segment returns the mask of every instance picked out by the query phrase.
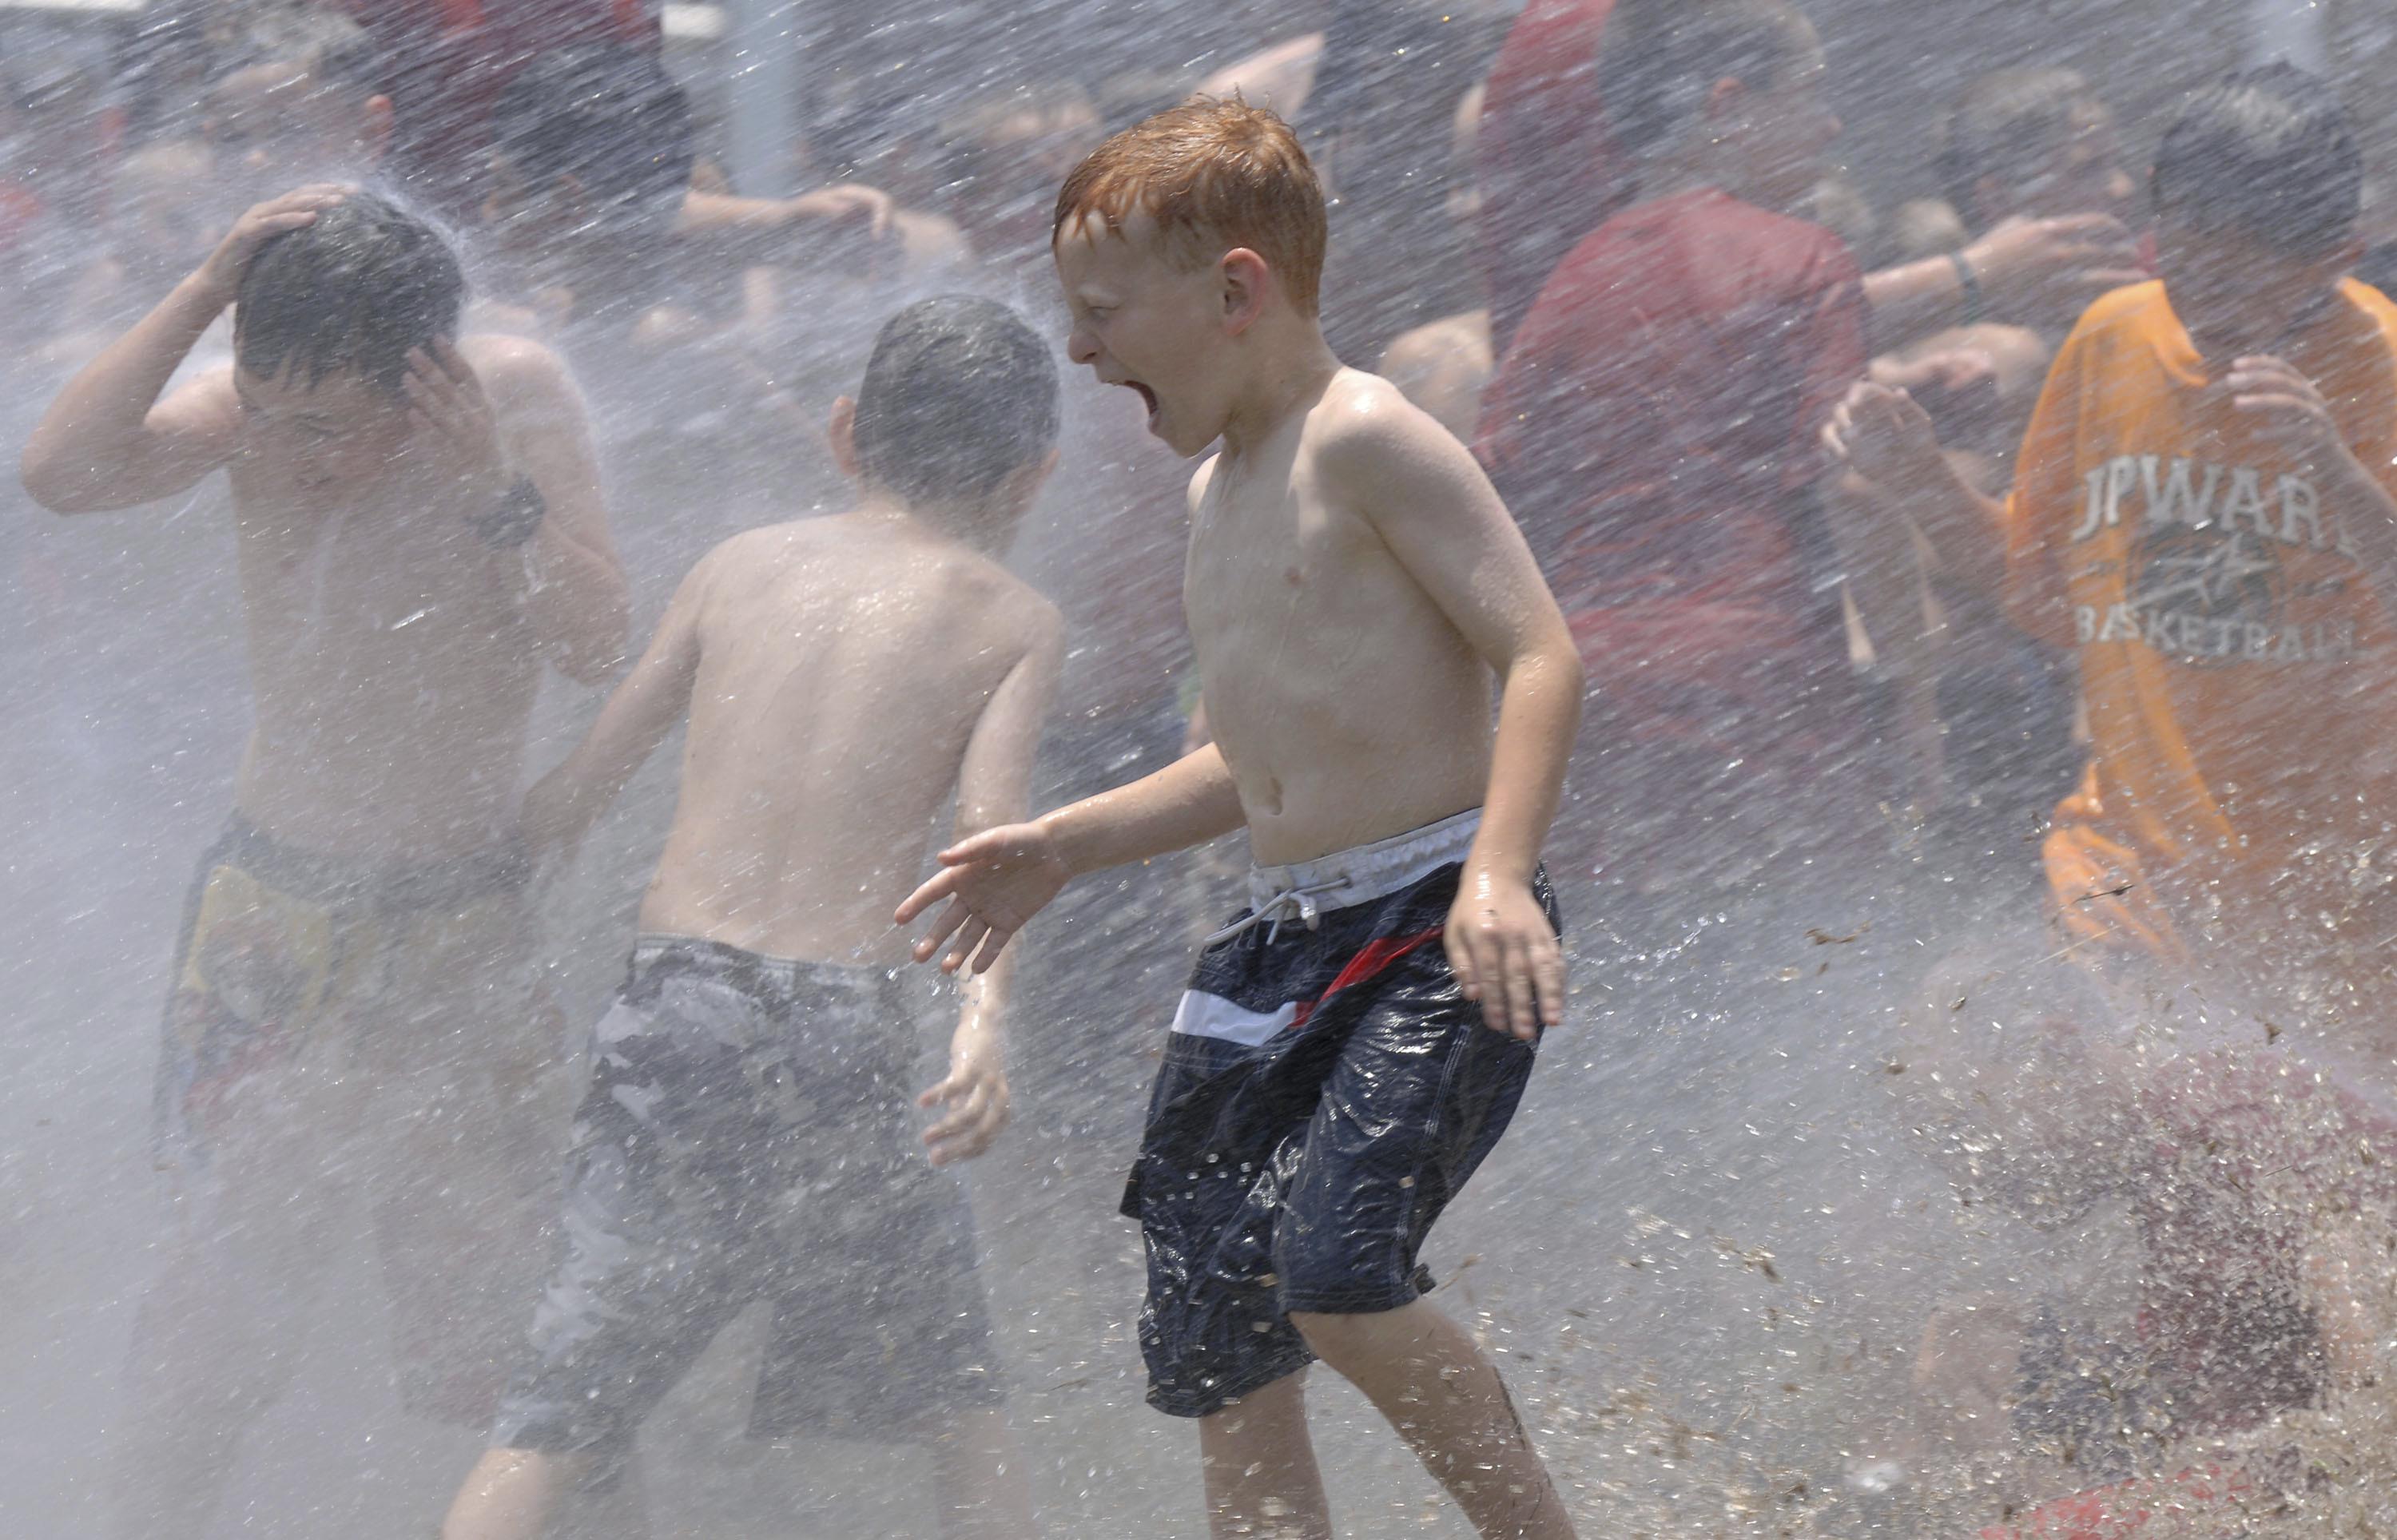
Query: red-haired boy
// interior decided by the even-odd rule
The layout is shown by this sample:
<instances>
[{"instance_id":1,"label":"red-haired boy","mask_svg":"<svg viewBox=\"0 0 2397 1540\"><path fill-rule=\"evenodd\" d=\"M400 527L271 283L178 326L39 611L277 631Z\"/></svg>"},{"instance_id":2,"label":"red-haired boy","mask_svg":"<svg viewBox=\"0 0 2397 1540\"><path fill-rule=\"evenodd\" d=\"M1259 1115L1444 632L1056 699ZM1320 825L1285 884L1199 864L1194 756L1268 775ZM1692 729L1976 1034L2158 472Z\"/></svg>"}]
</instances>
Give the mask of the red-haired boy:
<instances>
[{"instance_id":1,"label":"red-haired boy","mask_svg":"<svg viewBox=\"0 0 2397 1540\"><path fill-rule=\"evenodd\" d=\"M903 923L952 897L916 955L981 969L1071 878L1248 829L1255 859L1251 905L1205 949L1177 1015L1123 1209L1142 1222L1150 1268L1142 1334L1154 1406L1198 1420L1214 1533L1330 1536L1332 1524L1306 1429L1299 1371L1320 1356L1373 1399L1485 1535L1569 1536L1572 1527L1489 1360L1427 1302L1416 1255L1430 1225L1495 1142L1520 1097L1541 1029L1560 1018L1564 978L1553 901L1538 861L1577 722L1581 672L1569 633L1512 519L1462 445L1385 381L1341 366L1323 339L1315 300L1327 229L1320 183L1286 125L1239 101L1186 103L1108 139L1071 175L1058 197L1052 246L1074 319L1071 357L1144 398L1152 431L1186 457L1221 444L1193 479L1185 603L1214 742L1144 780L960 843L899 913ZM1503 682L1494 743L1490 724L1493 670Z\"/></svg>"}]
</instances>

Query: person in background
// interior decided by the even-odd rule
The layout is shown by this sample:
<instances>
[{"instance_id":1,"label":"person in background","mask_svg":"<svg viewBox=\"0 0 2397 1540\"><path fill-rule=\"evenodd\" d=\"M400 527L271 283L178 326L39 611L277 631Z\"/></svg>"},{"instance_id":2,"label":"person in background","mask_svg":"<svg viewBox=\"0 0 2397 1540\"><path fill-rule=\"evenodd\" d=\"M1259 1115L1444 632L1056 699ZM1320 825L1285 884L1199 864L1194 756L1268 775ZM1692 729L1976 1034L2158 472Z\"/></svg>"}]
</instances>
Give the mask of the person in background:
<instances>
[{"instance_id":1,"label":"person in background","mask_svg":"<svg viewBox=\"0 0 2397 1540\"><path fill-rule=\"evenodd\" d=\"M2347 275L2357 256L2364 158L2342 106L2322 79L2279 63L2236 73L2195 94L2163 139L2150 181L2160 278L2109 294L2081 317L2050 366L2002 502L1981 492L1943 457L1931 417L1901 389L1861 383L1836 417L1831 445L1876 483L1921 489L1905 506L1933 571L1992 599L2021 630L2075 656L2090 753L2081 782L2057 803L2042 847L2048 890L2040 953L2073 963L2073 977L2032 997L2108 1075L2066 1070L2054 1083L2082 1088L2024 1148L2060 1148L2076 1175L2116 1175L2154 1150L2169 1167L2124 1175L2167 1210L2149 1228L2149 1284L2163 1303L2142 1317L2138 1387L2176 1437L2242 1430L2383 1379L2387 1155L2397 1042L2384 1003L2397 975L2397 306ZM2013 1091L2017 1067L1968 1042L1946 1044L1962 1094L2018 1122L2042 1109ZM2152 1500L2138 1490L2089 1495L2025 1523L2108 1521ZM2003 969L1961 951L1932 985ZM2207 1212L2230 1202L2259 1209L2261 1222L2232 1226ZM2116 1109L2145 1107L2152 1138ZM2035 992L2045 976L2031 966L2013 985Z\"/></svg>"},{"instance_id":2,"label":"person in background","mask_svg":"<svg viewBox=\"0 0 2397 1540\"><path fill-rule=\"evenodd\" d=\"M437 232L382 198L323 186L285 194L244 214L210 257L65 387L25 445L20 472L36 502L77 516L157 504L222 470L237 542L255 721L223 835L201 860L181 925L156 1082L158 1158L177 1176L174 1228L138 1315L114 1480L118 1534L185 1533L208 1522L244 1438L288 1390L358 1203L369 1210L395 1325L402 1404L415 1416L485 1424L538 1263L546 1196L564 1134L556 1020L533 964L529 864L517 827L523 763L543 667L595 684L622 662L626 603L579 399L556 356L525 340L458 334L465 284L456 253ZM185 354L229 304L237 312L232 361L167 390Z\"/></svg>"},{"instance_id":3,"label":"person in background","mask_svg":"<svg viewBox=\"0 0 2397 1540\"><path fill-rule=\"evenodd\" d=\"M1333 233L1324 279L1328 332L1336 353L1361 367L1377 364L1398 335L1476 306L1472 264L1449 206L1458 163L1450 152L1458 105L1477 86L1494 43L1493 29L1481 4L1442 4L1438 0L1343 0L1333 7L1305 113L1293 114L1325 179Z\"/></svg>"},{"instance_id":4,"label":"person in background","mask_svg":"<svg viewBox=\"0 0 2397 1540\"><path fill-rule=\"evenodd\" d=\"M2033 875L2020 833L2045 815L2079 771L2067 660L2004 627L1986 599L1923 572L1919 534L1896 545L1868 536L1852 543L1881 554L1845 574L1875 672L1897 694L1892 706L1908 763L1904 797L1946 866L1986 870L1992 858ZM1999 71L1969 86L1944 121L1936 160L1950 207L1961 214L1946 250L1961 251L1975 234L2027 220L2090 215L2129 219L2135 195L2110 112L2077 71L2035 67ZM2067 294L2055 294L1924 336L1873 361L1872 379L1907 389L1935 416L1949 464L1981 491L1996 496L2007 485L2041 379L2078 314ZM1834 478L1826 490L1833 518L1904 528L1904 505L1916 489L1878 486L1850 473Z\"/></svg>"},{"instance_id":5,"label":"person in background","mask_svg":"<svg viewBox=\"0 0 2397 1540\"><path fill-rule=\"evenodd\" d=\"M1007 1427L964 1191L934 1167L979 1156L1008 1123L1004 971L969 987L939 1083L915 1095L916 1011L892 967L904 954L886 915L914 883L927 832L954 796L958 834L1021 818L1063 643L1057 611L995 561L1055 460L1058 384L1049 348L1003 306L952 297L908 306L885 325L857 395L835 409L834 449L857 482L857 509L752 529L711 551L685 579L649 647L583 742L527 796L526 831L538 852L569 855L659 742L688 721L674 826L644 896L627 983L592 1035L593 1081L578 1115L558 1256L489 1450L450 1507L444 1540L535 1540L569 1489L609 1484L642 1423L734 1314L761 1298L776 1311L749 1427L760 1439L830 1435L918 1446L931 1457L943 1535L1023 1540L1033 1533L1028 1487ZM939 1118L918 1136L918 1104Z\"/></svg>"},{"instance_id":6,"label":"person in background","mask_svg":"<svg viewBox=\"0 0 2397 1540\"><path fill-rule=\"evenodd\" d=\"M1848 663L1837 603L1838 552L1814 500L1817 428L1865 365L1867 310L1855 261L1836 234L1786 212L1807 203L1841 124L1822 98L1824 60L1811 24L1785 0L1625 0L1614 10L1600 72L1614 143L1637 165L1640 198L1573 247L1524 320L1488 390L1476 448L1544 563L1600 691L1587 718L1562 843L1579 882L1600 861L1654 912L1673 891L1700 906L1822 870L1810 857L1873 829L1868 721Z\"/></svg>"},{"instance_id":7,"label":"person in background","mask_svg":"<svg viewBox=\"0 0 2397 1540\"><path fill-rule=\"evenodd\" d=\"M1480 251L1493 312L1492 341L1503 358L1521 321L1559 261L1639 192L1636 168L1612 137L1600 74L1607 24L1618 0L1528 0L1490 70L1479 150L1481 203ZM1965 249L1963 268L1940 256L1901 263L1868 273L1864 290L1879 347L1893 347L1923 332L1967 318L1982 304L2015 309L2019 300L2060 293L2082 303L2139 275L2131 234L2109 217L2079 216L2032 220L1990 232Z\"/></svg>"},{"instance_id":8,"label":"person in background","mask_svg":"<svg viewBox=\"0 0 2397 1540\"><path fill-rule=\"evenodd\" d=\"M1468 266L1466 272L1475 286L1469 306L1416 325L1392 339L1375 370L1461 440L1470 443L1480 421L1482 395L1496 363L1491 350L1492 315L1478 267ZM1484 89L1479 85L1458 100L1451 128L1451 179L1445 214L1458 239L1469 245L1480 209L1481 192L1475 176L1475 146Z\"/></svg>"}]
</instances>

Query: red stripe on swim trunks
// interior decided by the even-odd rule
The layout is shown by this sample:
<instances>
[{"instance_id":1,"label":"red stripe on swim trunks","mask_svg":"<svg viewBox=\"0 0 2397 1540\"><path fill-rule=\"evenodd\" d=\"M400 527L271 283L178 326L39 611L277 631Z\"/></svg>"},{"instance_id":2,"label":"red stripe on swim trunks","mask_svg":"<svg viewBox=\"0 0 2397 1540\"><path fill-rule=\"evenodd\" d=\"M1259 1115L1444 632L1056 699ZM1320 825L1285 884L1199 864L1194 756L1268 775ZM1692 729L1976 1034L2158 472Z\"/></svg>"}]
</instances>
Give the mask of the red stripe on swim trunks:
<instances>
[{"instance_id":1,"label":"red stripe on swim trunks","mask_svg":"<svg viewBox=\"0 0 2397 1540\"><path fill-rule=\"evenodd\" d=\"M1409 936L1380 938L1365 946L1314 1000L1301 1002L1289 1030L1303 1029L1315 1012L1343 990L1372 980L1400 960L1443 935L1444 925Z\"/></svg>"}]
</instances>

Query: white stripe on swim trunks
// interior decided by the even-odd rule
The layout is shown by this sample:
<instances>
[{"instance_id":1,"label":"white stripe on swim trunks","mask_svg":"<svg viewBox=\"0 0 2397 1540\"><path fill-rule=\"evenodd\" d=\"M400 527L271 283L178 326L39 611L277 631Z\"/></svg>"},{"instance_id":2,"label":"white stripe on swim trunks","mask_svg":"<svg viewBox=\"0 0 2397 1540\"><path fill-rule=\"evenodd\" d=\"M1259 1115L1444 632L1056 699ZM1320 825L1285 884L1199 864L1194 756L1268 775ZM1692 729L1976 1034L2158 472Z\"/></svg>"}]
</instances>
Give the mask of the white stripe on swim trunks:
<instances>
[{"instance_id":1,"label":"white stripe on swim trunks","mask_svg":"<svg viewBox=\"0 0 2397 1540\"><path fill-rule=\"evenodd\" d=\"M1211 947L1265 923L1278 929L1282 921L1296 917L1312 931L1322 914L1400 892L1442 867L1462 861L1478 831L1480 811L1478 807L1390 839L1292 866L1255 868L1250 876L1252 912L1207 939ZM1271 1013L1253 1012L1223 996L1194 989L1184 993L1171 1030L1256 1047L1295 1022L1299 1002L1289 1001Z\"/></svg>"},{"instance_id":2,"label":"white stripe on swim trunks","mask_svg":"<svg viewBox=\"0 0 2397 1540\"><path fill-rule=\"evenodd\" d=\"M1191 989L1183 995L1172 1025L1172 1032L1216 1039L1252 1047L1260 1045L1295 1023L1298 1007L1297 1002L1285 1002L1275 1013L1254 1013L1220 995Z\"/></svg>"}]
</instances>

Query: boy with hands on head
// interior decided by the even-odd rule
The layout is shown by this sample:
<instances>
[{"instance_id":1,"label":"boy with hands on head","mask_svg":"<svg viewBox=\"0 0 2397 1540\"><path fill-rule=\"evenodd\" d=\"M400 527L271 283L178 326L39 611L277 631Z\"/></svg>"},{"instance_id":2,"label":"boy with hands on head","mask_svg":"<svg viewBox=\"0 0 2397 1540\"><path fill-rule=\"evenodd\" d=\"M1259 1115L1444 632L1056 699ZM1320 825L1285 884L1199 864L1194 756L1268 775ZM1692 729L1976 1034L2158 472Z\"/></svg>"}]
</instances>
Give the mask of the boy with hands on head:
<instances>
[{"instance_id":1,"label":"boy with hands on head","mask_svg":"<svg viewBox=\"0 0 2397 1540\"><path fill-rule=\"evenodd\" d=\"M1248 829L1255 861L1249 908L1213 938L1177 1012L1123 1211L1142 1221L1150 1267L1141 1333L1154 1406L1198 1420L1213 1533L1329 1536L1331 1518L1306 1434L1299 1371L1319 1355L1370 1396L1486 1535L1569 1535L1571 1525L1492 1364L1427 1302L1416 1254L1432 1222L1493 1145L1521 1095L1540 1031L1562 1017L1563 967L1552 896L1537 862L1577 722L1583 675L1569 634L1514 524L1465 448L1385 381L1341 366L1324 341L1315 305L1326 230L1321 186L1287 126L1235 100L1186 103L1112 138L1081 164L1059 193L1052 246L1073 316L1069 355L1143 398L1151 431L1185 457L1222 443L1192 480L1185 599L1213 742L1144 780L957 844L897 914L902 925L950 900L914 953L951 969L991 967L1017 932L1073 877ZM1504 681L1493 742L1492 673Z\"/></svg>"},{"instance_id":2,"label":"boy with hands on head","mask_svg":"<svg viewBox=\"0 0 2397 1540\"><path fill-rule=\"evenodd\" d=\"M68 383L27 444L21 475L37 501L78 515L154 504L225 471L247 633L253 723L224 832L199 862L173 966L155 1100L160 1158L176 1175L176 1233L137 1323L115 1483L120 1533L205 1524L245 1433L288 1389L309 1314L328 1296L337 1234L365 1201L392 1301L402 1402L413 1415L480 1425L503 1382L518 1294L537 1278L542 1211L566 1110L549 1007L534 967L530 868L518 830L521 773L544 660L579 682L596 681L621 657L626 603L577 395L555 356L533 342L458 334L465 285L456 255L437 231L380 196L315 185L248 209L204 263ZM168 389L190 349L234 305L234 359Z\"/></svg>"}]
</instances>

